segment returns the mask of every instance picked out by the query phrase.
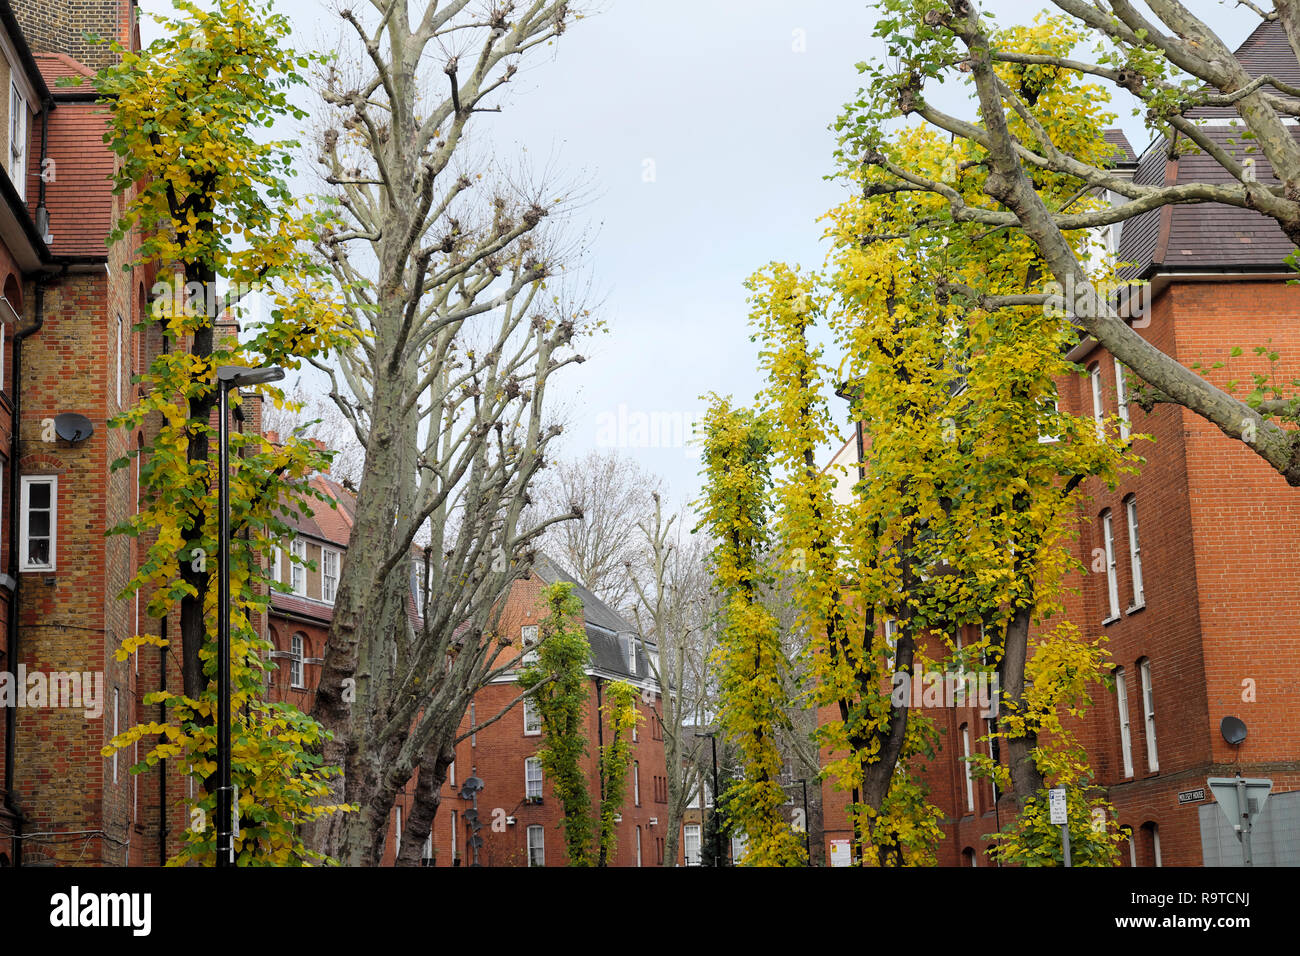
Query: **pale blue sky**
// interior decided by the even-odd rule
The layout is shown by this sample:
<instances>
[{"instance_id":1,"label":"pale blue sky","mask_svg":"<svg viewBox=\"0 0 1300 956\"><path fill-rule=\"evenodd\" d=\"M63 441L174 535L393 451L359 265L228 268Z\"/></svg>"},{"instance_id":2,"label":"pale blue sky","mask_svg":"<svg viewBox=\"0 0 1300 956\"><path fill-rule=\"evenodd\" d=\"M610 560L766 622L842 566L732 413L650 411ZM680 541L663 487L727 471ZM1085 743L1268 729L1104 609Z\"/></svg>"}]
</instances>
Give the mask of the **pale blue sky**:
<instances>
[{"instance_id":1,"label":"pale blue sky","mask_svg":"<svg viewBox=\"0 0 1300 956\"><path fill-rule=\"evenodd\" d=\"M560 391L567 410L566 454L581 454L615 433L622 405L623 439L634 439L637 414L667 413L685 421L702 410L699 395L714 390L748 402L760 387L755 346L749 339L743 279L772 259L816 267L824 256L818 217L843 197L841 187L822 178L833 170L834 135L827 127L860 86L854 63L881 58L884 48L870 36L875 17L865 2L854 0L602 0L603 12L574 25L554 49L530 60L502 114L482 114L477 135L504 156L526 147L529 162L550 163L564 177L584 180L590 198L576 216L591 238L587 267L611 330L582 349L590 361L566 371ZM625 452L666 479L672 499L690 499L699 490L698 457L686 448L627 447ZM277 7L293 20L297 45L337 50L338 20L334 0L278 0ZM1223 3L1200 1L1190 5L1235 46L1257 22L1252 14ZM1039 4L985 2L1003 24L1031 19ZM959 88L926 93L956 111ZM166 0L141 0L145 10L166 9ZM646 160L653 161L654 182L645 182Z\"/></svg>"}]
</instances>

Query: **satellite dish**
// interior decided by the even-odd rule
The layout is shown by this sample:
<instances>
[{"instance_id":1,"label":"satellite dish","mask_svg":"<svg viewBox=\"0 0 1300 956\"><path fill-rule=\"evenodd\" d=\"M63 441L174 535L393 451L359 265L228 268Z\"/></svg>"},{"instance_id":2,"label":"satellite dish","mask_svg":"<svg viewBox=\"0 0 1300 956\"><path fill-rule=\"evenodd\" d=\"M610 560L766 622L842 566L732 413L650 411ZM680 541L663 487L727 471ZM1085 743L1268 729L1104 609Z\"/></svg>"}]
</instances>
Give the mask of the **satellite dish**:
<instances>
[{"instance_id":1,"label":"satellite dish","mask_svg":"<svg viewBox=\"0 0 1300 956\"><path fill-rule=\"evenodd\" d=\"M76 413L62 413L55 417L54 421L56 434L60 439L75 443L90 438L94 430L92 423L86 416Z\"/></svg>"},{"instance_id":2,"label":"satellite dish","mask_svg":"<svg viewBox=\"0 0 1300 956\"><path fill-rule=\"evenodd\" d=\"M1222 719L1220 728L1223 737L1230 745L1239 746L1247 737L1247 728L1244 722L1235 716L1226 716Z\"/></svg>"}]
</instances>

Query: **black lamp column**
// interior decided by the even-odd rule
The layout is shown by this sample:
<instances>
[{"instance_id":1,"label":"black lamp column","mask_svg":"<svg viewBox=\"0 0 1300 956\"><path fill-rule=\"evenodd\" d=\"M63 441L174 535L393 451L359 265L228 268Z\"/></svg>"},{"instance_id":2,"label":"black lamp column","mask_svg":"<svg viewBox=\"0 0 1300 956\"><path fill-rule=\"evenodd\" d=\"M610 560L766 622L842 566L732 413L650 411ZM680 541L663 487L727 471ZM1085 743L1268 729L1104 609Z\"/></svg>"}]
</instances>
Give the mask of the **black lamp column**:
<instances>
[{"instance_id":1,"label":"black lamp column","mask_svg":"<svg viewBox=\"0 0 1300 956\"><path fill-rule=\"evenodd\" d=\"M284 370L278 367L255 369L242 366L224 366L217 369L219 437L219 543L220 557L218 571L218 672L218 772L216 838L216 867L231 867L235 865L233 830L233 792L231 772L230 574L229 465L229 391L234 388L277 381L284 378Z\"/></svg>"}]
</instances>

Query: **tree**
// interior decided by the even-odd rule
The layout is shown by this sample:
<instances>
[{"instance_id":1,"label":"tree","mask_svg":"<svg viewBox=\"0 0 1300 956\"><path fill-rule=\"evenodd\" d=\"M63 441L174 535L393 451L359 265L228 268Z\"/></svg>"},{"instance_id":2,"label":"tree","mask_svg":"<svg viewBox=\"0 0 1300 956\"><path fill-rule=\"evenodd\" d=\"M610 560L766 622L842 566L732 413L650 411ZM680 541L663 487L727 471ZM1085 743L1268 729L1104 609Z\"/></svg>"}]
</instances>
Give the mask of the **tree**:
<instances>
[{"instance_id":1,"label":"tree","mask_svg":"<svg viewBox=\"0 0 1300 956\"><path fill-rule=\"evenodd\" d=\"M591 451L579 460L560 463L548 469L535 497L540 514L582 513L581 519L553 526L540 545L601 600L617 609L625 609L634 597L634 573L639 573L639 524L648 516L650 496L660 490L661 480L643 470L634 460L612 452Z\"/></svg>"},{"instance_id":2,"label":"tree","mask_svg":"<svg viewBox=\"0 0 1300 956\"><path fill-rule=\"evenodd\" d=\"M289 168L288 142L260 142L257 133L283 116L301 116L287 95L311 59L283 48L288 22L257 1L220 0L210 12L178 0L179 18L161 20L167 32L142 52L114 48L119 60L94 78L95 89L111 107L106 138L119 159L113 188L124 198L123 214L108 241L138 241L129 267L177 277L154 286L154 314L164 346L140 381L145 395L109 424L152 434L150 445L113 464L118 469L140 454L140 506L137 514L110 531L144 539L144 558L123 595L144 592L148 614L159 618L179 604L182 693L154 692L144 702L165 704L171 719L134 727L110 741L106 755L149 735L161 737L134 771L170 758L183 758L203 792L191 801L191 824L177 861L213 862L215 851L215 662L216 598L208 558L218 556L216 466L210 459L219 366L277 364L291 368L340 342L349 333L332 297L315 287L322 270L309 254L309 240L331 221L328 213L296 208L283 177ZM326 858L302 844L297 827L337 808L321 803L330 773L311 752L322 739L321 727L290 706L263 701L263 655L271 650L250 622L268 604L267 556L286 530L280 502L301 500L311 471L328 465L328 458L296 434L274 448L253 433L235 432L229 441L240 465L231 484L232 778L238 792L241 835L235 846L241 864L318 862ZM262 286L272 305L269 320L251 329L245 341L216 339L216 321L253 286ZM119 660L147 644L166 645L158 637L135 635L122 643ZM217 278L228 281L230 293L218 295Z\"/></svg>"},{"instance_id":3,"label":"tree","mask_svg":"<svg viewBox=\"0 0 1300 956\"><path fill-rule=\"evenodd\" d=\"M1029 817L1041 803L1045 777L1076 783L1087 773L1060 722L1060 709L1086 707L1086 685L1100 678L1105 654L1060 618L1064 575L1076 566L1067 547L1081 481L1095 475L1111 482L1134 463L1129 441L1058 409L1056 382L1080 370L1064 358L1077 333L1027 291L1044 268L1033 244L1024 238L943 217L952 199L892 187L891 180L868 167L849 170L857 197L828 214L832 250L826 275L808 277L777 263L749 280L768 386L761 399L770 430L782 558L790 562L795 598L808 639L816 700L840 713L819 731L823 744L842 755L827 770L853 796L851 808L861 860L872 844L881 863L925 862L938 835L935 812L911 770L916 759L934 754L935 733L908 694L893 693L945 656L958 657L957 634L978 627L957 661L962 670L996 666L1002 688L999 736L1007 742L1011 785ZM1106 105L1091 87L1066 79L1044 83L1024 125L1049 130L1083 154L1098 159L1108 151L1097 117ZM921 127L902 131L879 143L884 163L938 178L963 170L958 198L972 203L985 184L977 160ZM847 509L835 504L831 476L816 468L815 452L832 438L824 393L832 380L841 382L868 450ZM1007 48L1068 49L1075 37L1057 21L998 38ZM1035 186L1048 204L1096 204L1071 176L1041 174ZM842 355L837 372L825 366L809 331L824 318Z\"/></svg>"},{"instance_id":4,"label":"tree","mask_svg":"<svg viewBox=\"0 0 1300 956\"><path fill-rule=\"evenodd\" d=\"M600 717L609 729L609 741L600 747L599 762L600 800L600 821L596 854L598 866L606 866L617 849L617 821L626 798L628 776L632 765L631 735L641 718L636 705L637 690L625 681L613 681L606 687Z\"/></svg>"},{"instance_id":5,"label":"tree","mask_svg":"<svg viewBox=\"0 0 1300 956\"><path fill-rule=\"evenodd\" d=\"M1262 345L1256 353L1266 359L1248 370L1254 388L1240 397L1231 381L1220 387L1149 343L1129 324L1128 296L1095 281L1069 232L1126 221L1141 213L1177 203L1214 203L1256 211L1275 220L1292 243L1300 240L1300 148L1286 122L1300 114L1295 98L1300 90L1271 75L1252 76L1222 40L1178 0L1146 4L1151 16L1126 0L1054 0L1071 19L1078 42L1097 41L1095 63L1074 58L1072 47L1016 48L970 0L883 0L876 34L885 39L895 64L861 64L870 84L839 120L844 153L881 172L876 190L926 194L942 199L933 215L939 219L976 224L987 230L1013 230L1033 243L1056 287L1039 293L1038 301L1061 303L1081 328L1147 385L1141 402L1148 410L1157 402L1174 402L1200 415L1234 439L1243 441L1293 486L1300 485L1300 432L1287 426L1300 418L1299 381L1277 382L1272 373L1278 356ZM1061 137L1035 120L1034 107L1042 85L1065 78L1102 82L1134 98L1154 139L1163 140L1169 156L1202 151L1226 171L1226 181L1195 181L1172 186L1136 184L1115 173L1104 156L1079 154L1088 143ZM937 176L897 162L880 149L892 119L913 115L949 135L969 159ZM941 112L924 99L925 88L955 77L972 82L978 103L979 123ZM1083 192L1107 190L1123 201L1082 210L1049 202L1036 187L1042 175L1069 176ZM1281 26L1294 53L1300 54L1300 7L1288 1L1267 12L1251 2L1240 5ZM1240 121L1241 136L1200 126L1186 114L1197 107L1229 107ZM969 170L981 171L978 197L961 188L961 178ZM1276 178L1271 183L1255 176L1256 159L1266 159ZM979 298L979 285L961 291Z\"/></svg>"},{"instance_id":6,"label":"tree","mask_svg":"<svg viewBox=\"0 0 1300 956\"><path fill-rule=\"evenodd\" d=\"M415 776L413 804L405 822L398 865L416 865L433 821L462 718L476 690L514 665L520 655L494 630L497 610L513 581L528 573L532 545L556 515L531 524L521 520L533 481L560 429L546 416L546 388L559 369L582 360L569 346L595 323L581 305L547 287L568 252L543 226L561 207L554 184L509 183L463 157L472 119L500 108L499 97L529 52L555 41L577 16L567 2L370 2L365 10L344 9L341 15L360 43L361 61L326 74L321 91L333 121L320 138L321 172L337 193L344 225L320 234L321 249L347 296L347 312L364 335L319 366L330 379L331 394L366 452L351 535L367 545L353 551L342 570L313 714L334 737L324 757L345 767L341 798L362 810L312 834L316 845L351 865L378 864L395 796ZM417 567L422 615L414 625L406 615L416 535L427 541L425 567Z\"/></svg>"},{"instance_id":7,"label":"tree","mask_svg":"<svg viewBox=\"0 0 1300 956\"><path fill-rule=\"evenodd\" d=\"M767 581L765 563L769 540L768 518L770 423L749 411L733 409L727 400L714 396L703 421L706 486L701 504L702 521L715 542L710 565L722 603L722 628L714 658L719 690L718 727L736 750L741 779L730 789L730 824L746 833L749 849L745 859L747 866L801 865L803 848L781 810L786 798L778 779L785 760L776 742L779 730L787 724L784 689L786 664L776 620L762 602L760 593Z\"/></svg>"},{"instance_id":8,"label":"tree","mask_svg":"<svg viewBox=\"0 0 1300 956\"><path fill-rule=\"evenodd\" d=\"M594 824L586 773L581 761L587 754L587 736L584 730L588 692L586 669L590 664L590 647L579 621L583 608L570 583L560 581L545 588L541 597L547 612L540 622L537 661L525 667L519 676L519 686L532 691L541 725L543 744L537 755L543 771L563 809L563 827L569 866L591 866ZM603 850L604 822L602 813L600 842Z\"/></svg>"},{"instance_id":9,"label":"tree","mask_svg":"<svg viewBox=\"0 0 1300 956\"><path fill-rule=\"evenodd\" d=\"M711 724L715 699L714 684L709 675L708 663L716 638L705 560L707 548L702 534L683 539L680 514L665 516L661 496L653 491L653 521L644 520L637 525L644 542L634 560L628 562L627 573L638 598L632 609L644 650L648 641L654 641L658 654L645 654L654 678L660 689L658 719L663 734L667 781L667 831L665 837L665 865L676 866L680 825L689 802L699 793L698 776L704 750L701 740L694 736L696 729Z\"/></svg>"}]
</instances>

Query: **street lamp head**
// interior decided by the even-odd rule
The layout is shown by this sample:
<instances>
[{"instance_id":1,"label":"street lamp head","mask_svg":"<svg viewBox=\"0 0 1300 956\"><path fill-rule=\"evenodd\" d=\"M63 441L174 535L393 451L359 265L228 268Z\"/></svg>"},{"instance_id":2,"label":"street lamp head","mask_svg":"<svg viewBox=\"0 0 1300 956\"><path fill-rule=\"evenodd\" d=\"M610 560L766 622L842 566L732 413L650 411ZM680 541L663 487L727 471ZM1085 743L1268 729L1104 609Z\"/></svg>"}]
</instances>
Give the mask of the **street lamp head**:
<instances>
[{"instance_id":1,"label":"street lamp head","mask_svg":"<svg viewBox=\"0 0 1300 956\"><path fill-rule=\"evenodd\" d=\"M217 369L217 380L226 389L264 384L282 380L285 376L285 370L278 366L259 368L254 368L242 366L222 366Z\"/></svg>"}]
</instances>

